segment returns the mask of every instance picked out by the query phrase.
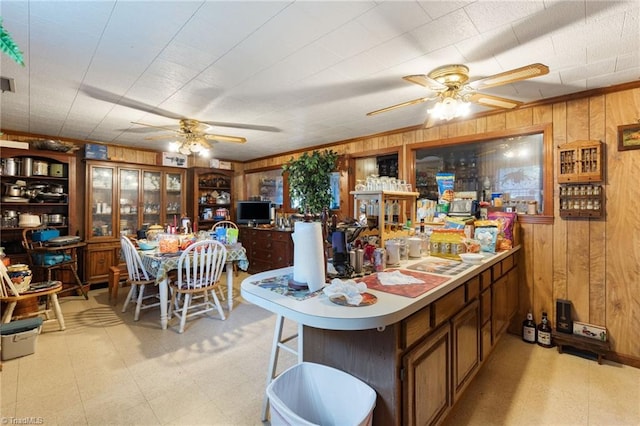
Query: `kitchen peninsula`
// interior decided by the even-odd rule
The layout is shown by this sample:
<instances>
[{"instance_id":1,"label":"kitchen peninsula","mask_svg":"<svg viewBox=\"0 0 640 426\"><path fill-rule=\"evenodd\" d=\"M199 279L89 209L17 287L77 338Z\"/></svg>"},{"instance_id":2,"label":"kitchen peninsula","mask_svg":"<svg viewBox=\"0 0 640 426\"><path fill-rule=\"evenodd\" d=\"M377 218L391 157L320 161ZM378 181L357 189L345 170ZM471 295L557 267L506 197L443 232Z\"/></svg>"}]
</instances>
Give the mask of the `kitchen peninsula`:
<instances>
[{"instance_id":1,"label":"kitchen peninsula","mask_svg":"<svg viewBox=\"0 0 640 426\"><path fill-rule=\"evenodd\" d=\"M373 418L373 425L396 425L433 424L441 422L485 361L517 310L518 300L518 258L520 245L511 250L500 252L455 274L424 272L426 276L443 278L437 286L415 297L408 297L370 288L366 291L377 297L377 303L367 306L353 307L334 304L323 293L301 300L283 295L259 285L260 281L277 279L293 272L293 267L277 269L250 276L242 282L241 291L244 299L261 307L303 325L303 360L336 367L359 378L374 388L378 396ZM442 259L428 257L402 264L399 269L403 274L420 270L415 266Z\"/></svg>"}]
</instances>

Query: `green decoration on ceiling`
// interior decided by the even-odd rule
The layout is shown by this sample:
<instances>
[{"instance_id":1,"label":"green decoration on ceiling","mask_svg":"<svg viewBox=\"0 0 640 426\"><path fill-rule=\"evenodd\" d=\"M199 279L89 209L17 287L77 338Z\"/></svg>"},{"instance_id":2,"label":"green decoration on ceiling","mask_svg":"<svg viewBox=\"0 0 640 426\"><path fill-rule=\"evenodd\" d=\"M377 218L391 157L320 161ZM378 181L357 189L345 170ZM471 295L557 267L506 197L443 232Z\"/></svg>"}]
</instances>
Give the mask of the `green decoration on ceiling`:
<instances>
[{"instance_id":1,"label":"green decoration on ceiling","mask_svg":"<svg viewBox=\"0 0 640 426\"><path fill-rule=\"evenodd\" d=\"M2 24L2 19L0 16L0 50L6 54L17 63L23 66L25 65L24 62L23 55L19 48L13 40L9 33L5 30Z\"/></svg>"}]
</instances>

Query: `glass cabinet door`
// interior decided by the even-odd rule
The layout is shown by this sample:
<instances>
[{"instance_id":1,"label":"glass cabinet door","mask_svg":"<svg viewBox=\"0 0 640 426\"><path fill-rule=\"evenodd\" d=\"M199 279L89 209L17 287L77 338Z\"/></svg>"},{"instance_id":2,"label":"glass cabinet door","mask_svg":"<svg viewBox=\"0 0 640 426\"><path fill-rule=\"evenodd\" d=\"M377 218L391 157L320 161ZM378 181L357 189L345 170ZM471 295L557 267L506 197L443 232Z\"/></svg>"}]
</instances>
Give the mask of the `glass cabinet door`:
<instances>
[{"instance_id":1,"label":"glass cabinet door","mask_svg":"<svg viewBox=\"0 0 640 426\"><path fill-rule=\"evenodd\" d=\"M93 237L112 236L114 231L113 214L114 186L114 168L106 167L92 167L90 176L92 189L90 202L91 208L91 234Z\"/></svg>"},{"instance_id":2,"label":"glass cabinet door","mask_svg":"<svg viewBox=\"0 0 640 426\"><path fill-rule=\"evenodd\" d=\"M138 221L139 191L140 172L138 170L120 169L119 175L120 177L120 197L119 202L120 222L119 224L120 234L130 235L136 233L136 230L140 228Z\"/></svg>"},{"instance_id":3,"label":"glass cabinet door","mask_svg":"<svg viewBox=\"0 0 640 426\"><path fill-rule=\"evenodd\" d=\"M165 189L166 221L168 222L179 221L182 212L186 211L182 203L182 191L183 189L182 174L178 173L166 173L166 180Z\"/></svg>"},{"instance_id":4,"label":"glass cabinet door","mask_svg":"<svg viewBox=\"0 0 640 426\"><path fill-rule=\"evenodd\" d=\"M149 171L143 171L143 194L144 208L142 218L143 224L150 224L148 225L158 224L163 225L162 220L161 201L162 176L161 172Z\"/></svg>"}]
</instances>

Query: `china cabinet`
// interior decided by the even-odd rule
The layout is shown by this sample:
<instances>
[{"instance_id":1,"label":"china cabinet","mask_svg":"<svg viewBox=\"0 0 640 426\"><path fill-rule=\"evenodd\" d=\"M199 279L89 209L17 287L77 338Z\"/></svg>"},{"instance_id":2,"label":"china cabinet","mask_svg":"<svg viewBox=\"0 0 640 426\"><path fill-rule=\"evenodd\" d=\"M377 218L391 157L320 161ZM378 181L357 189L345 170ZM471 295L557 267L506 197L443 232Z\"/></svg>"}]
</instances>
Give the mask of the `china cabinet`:
<instances>
[{"instance_id":1,"label":"china cabinet","mask_svg":"<svg viewBox=\"0 0 640 426\"><path fill-rule=\"evenodd\" d=\"M409 230L404 228L408 219L414 219L413 215L416 211L416 201L419 193L415 192L391 191L368 191L351 191L350 194L354 196L354 217L359 218L361 214L366 214L370 229L361 235L375 235L379 237L378 242L378 246L384 247L385 240L401 237L405 237L409 235Z\"/></svg>"},{"instance_id":2,"label":"china cabinet","mask_svg":"<svg viewBox=\"0 0 640 426\"><path fill-rule=\"evenodd\" d=\"M177 168L133 165L132 164L86 160L86 172L85 229L87 248L86 264L87 278L90 282L103 282L107 280L110 267L119 264L119 235L134 235L138 229L157 224L164 226L168 224L177 225L182 215L187 213L185 188L186 180L186 170Z\"/></svg>"},{"instance_id":3,"label":"china cabinet","mask_svg":"<svg viewBox=\"0 0 640 426\"><path fill-rule=\"evenodd\" d=\"M2 197L0 204L2 219L0 230L2 237L2 246L13 263L26 263L27 257L21 243L23 229L20 225L20 215L25 214L36 215L40 223L59 230L61 235L79 235L79 229L76 183L76 160L73 154L41 150L27 150L8 148L2 148L1 153L3 166L9 162L21 166L14 169L2 167ZM47 166L35 172L26 164L42 164ZM13 188L16 192L13 196L9 195L8 188Z\"/></svg>"},{"instance_id":4,"label":"china cabinet","mask_svg":"<svg viewBox=\"0 0 640 426\"><path fill-rule=\"evenodd\" d=\"M206 168L191 168L189 172L188 199L188 206L189 214L192 218L195 229L209 229L217 222L221 220L230 220L235 221L234 209L232 196L233 192L233 171L229 170Z\"/></svg>"}]
</instances>

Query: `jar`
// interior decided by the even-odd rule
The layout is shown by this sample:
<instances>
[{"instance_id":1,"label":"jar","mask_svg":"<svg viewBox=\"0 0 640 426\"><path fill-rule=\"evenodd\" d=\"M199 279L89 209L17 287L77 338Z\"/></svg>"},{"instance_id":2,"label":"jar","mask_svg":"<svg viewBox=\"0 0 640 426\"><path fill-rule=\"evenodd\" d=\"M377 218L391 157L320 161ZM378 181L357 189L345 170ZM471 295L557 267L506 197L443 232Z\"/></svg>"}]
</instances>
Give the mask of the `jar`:
<instances>
[{"instance_id":1,"label":"jar","mask_svg":"<svg viewBox=\"0 0 640 426\"><path fill-rule=\"evenodd\" d=\"M15 287L18 293L22 293L28 290L30 283L32 279L32 273L28 265L24 264L15 264L7 267L8 275Z\"/></svg>"},{"instance_id":2,"label":"jar","mask_svg":"<svg viewBox=\"0 0 640 426\"><path fill-rule=\"evenodd\" d=\"M529 201L527 205L527 214L532 215L536 215L537 213L537 201Z\"/></svg>"}]
</instances>

